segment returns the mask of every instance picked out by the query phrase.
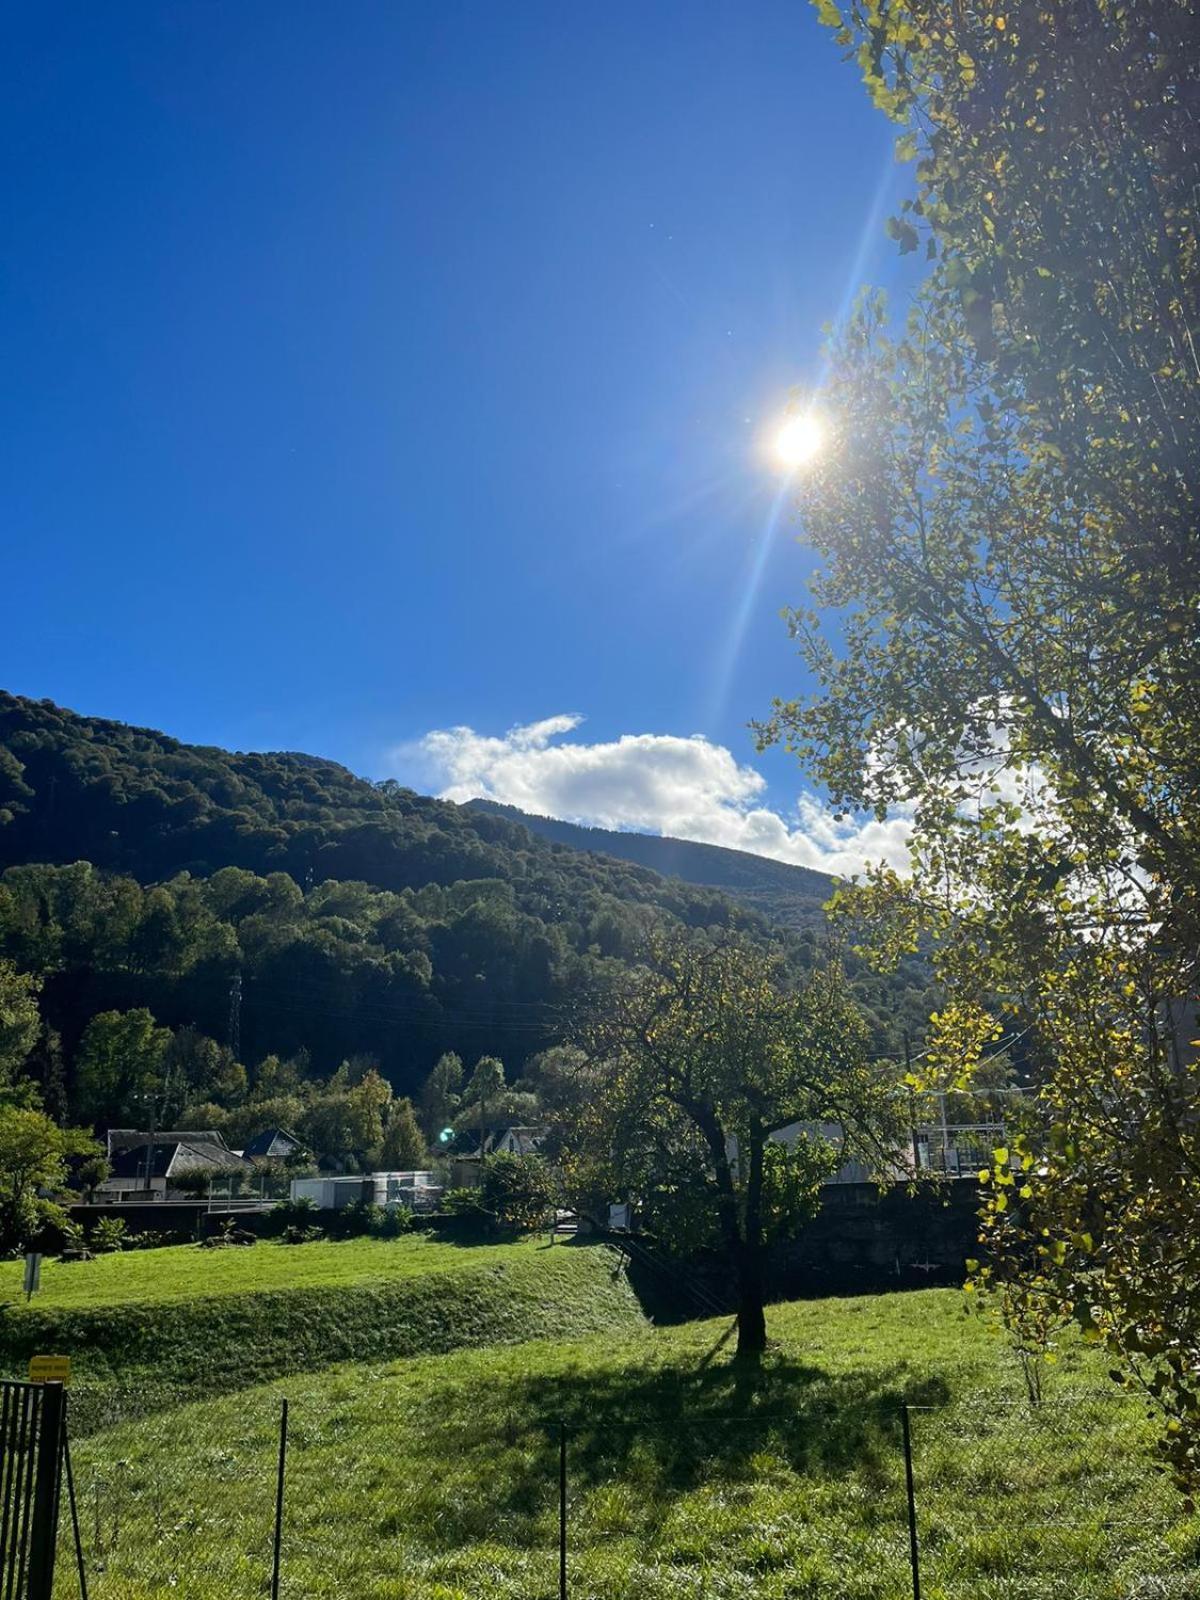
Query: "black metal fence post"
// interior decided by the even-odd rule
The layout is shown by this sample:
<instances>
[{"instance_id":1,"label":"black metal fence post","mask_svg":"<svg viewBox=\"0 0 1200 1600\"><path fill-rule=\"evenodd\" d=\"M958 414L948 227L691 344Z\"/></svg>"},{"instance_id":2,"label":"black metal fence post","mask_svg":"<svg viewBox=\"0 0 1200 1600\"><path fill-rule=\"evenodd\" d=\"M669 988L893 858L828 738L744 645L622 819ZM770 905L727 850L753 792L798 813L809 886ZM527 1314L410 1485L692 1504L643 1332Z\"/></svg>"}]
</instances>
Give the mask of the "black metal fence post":
<instances>
[{"instance_id":1,"label":"black metal fence post","mask_svg":"<svg viewBox=\"0 0 1200 1600\"><path fill-rule=\"evenodd\" d=\"M38 1428L32 1488L31 1523L29 1541L28 1600L51 1600L57 1539L60 1479L64 1422L64 1390L61 1383L47 1383L41 1386L40 1424Z\"/></svg>"},{"instance_id":2,"label":"black metal fence post","mask_svg":"<svg viewBox=\"0 0 1200 1600\"><path fill-rule=\"evenodd\" d=\"M903 1403L901 1412L907 1498L907 1509L913 1600L920 1600L920 1579L919 1546L909 1408L908 1403Z\"/></svg>"},{"instance_id":3,"label":"black metal fence post","mask_svg":"<svg viewBox=\"0 0 1200 1600\"><path fill-rule=\"evenodd\" d=\"M80 1600L88 1600L86 1570L80 1522L70 1453L69 1434L64 1411L64 1426L62 1442L63 1459L72 1527L77 1573L79 1584Z\"/></svg>"},{"instance_id":4,"label":"black metal fence post","mask_svg":"<svg viewBox=\"0 0 1200 1600\"><path fill-rule=\"evenodd\" d=\"M559 1426L559 1592L560 1600L568 1600L567 1549L567 1428L565 1420L561 1420Z\"/></svg>"},{"instance_id":5,"label":"black metal fence post","mask_svg":"<svg viewBox=\"0 0 1200 1600\"><path fill-rule=\"evenodd\" d=\"M271 1600L279 1600L281 1569L281 1554L289 1407L288 1399L284 1397L281 1403L280 1428L278 1460L271 1588Z\"/></svg>"}]
</instances>

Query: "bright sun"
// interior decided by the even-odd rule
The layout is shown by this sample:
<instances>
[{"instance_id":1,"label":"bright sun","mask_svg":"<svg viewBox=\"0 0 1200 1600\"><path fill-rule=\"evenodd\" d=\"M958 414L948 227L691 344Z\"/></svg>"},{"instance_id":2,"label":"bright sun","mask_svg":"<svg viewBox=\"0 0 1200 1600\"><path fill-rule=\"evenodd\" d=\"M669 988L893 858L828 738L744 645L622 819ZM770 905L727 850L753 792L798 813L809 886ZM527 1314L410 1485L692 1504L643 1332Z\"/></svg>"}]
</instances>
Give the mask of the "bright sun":
<instances>
[{"instance_id":1,"label":"bright sun","mask_svg":"<svg viewBox=\"0 0 1200 1600\"><path fill-rule=\"evenodd\" d=\"M825 430L819 418L810 413L799 413L791 416L785 421L775 437L774 446L775 455L782 465L789 469L799 468L811 462L823 446L825 439Z\"/></svg>"}]
</instances>

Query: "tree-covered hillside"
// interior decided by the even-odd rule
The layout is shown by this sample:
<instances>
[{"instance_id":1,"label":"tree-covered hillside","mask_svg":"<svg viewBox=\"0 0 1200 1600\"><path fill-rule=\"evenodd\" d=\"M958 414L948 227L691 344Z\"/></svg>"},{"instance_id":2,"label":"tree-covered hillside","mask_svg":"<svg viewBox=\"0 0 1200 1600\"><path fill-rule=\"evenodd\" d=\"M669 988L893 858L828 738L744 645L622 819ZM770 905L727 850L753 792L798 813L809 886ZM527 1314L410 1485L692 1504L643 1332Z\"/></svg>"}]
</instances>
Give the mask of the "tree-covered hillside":
<instances>
[{"instance_id":1,"label":"tree-covered hillside","mask_svg":"<svg viewBox=\"0 0 1200 1600\"><path fill-rule=\"evenodd\" d=\"M581 852L539 837L507 818L361 779L334 763L299 754L234 754L0 693L0 959L39 979L42 1034L29 1063L50 1104L98 1123L137 1116L140 1077L118 1061L136 1053L149 1023L91 1026L97 1015L146 1010L159 1027L190 1031L223 1047L222 1059L193 1040L175 1048L193 1103L238 1095L267 1058L300 1058L305 1071L325 1076L346 1059L369 1058L400 1093L414 1091L444 1051L502 1056L513 1079L529 1056L560 1040L572 1002L607 963L630 960L652 924L666 917L695 928L736 925L779 945L797 972L816 959L817 933L780 931L728 898L614 858ZM890 995L860 980L883 1037L893 1019Z\"/></svg>"},{"instance_id":2,"label":"tree-covered hillside","mask_svg":"<svg viewBox=\"0 0 1200 1600\"><path fill-rule=\"evenodd\" d=\"M489 800L469 801L470 807L517 822L532 832L575 849L617 857L698 886L717 889L783 927L806 928L820 925L823 907L835 891L837 881L825 873L738 850L688 840L589 827L529 813Z\"/></svg>"}]
</instances>

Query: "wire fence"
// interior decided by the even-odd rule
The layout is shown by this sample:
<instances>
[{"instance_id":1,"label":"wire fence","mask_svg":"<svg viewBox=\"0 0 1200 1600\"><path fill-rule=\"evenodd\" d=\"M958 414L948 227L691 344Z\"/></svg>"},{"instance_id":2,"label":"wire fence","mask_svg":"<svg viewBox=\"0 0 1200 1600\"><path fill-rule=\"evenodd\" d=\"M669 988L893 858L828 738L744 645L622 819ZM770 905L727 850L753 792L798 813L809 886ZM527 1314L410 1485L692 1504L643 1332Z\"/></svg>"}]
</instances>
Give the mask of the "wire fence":
<instances>
[{"instance_id":1,"label":"wire fence","mask_svg":"<svg viewBox=\"0 0 1200 1600\"><path fill-rule=\"evenodd\" d=\"M644 1408L654 1382L647 1375L637 1416L621 1417L619 1390L595 1396L582 1381L562 1419L545 1414L502 1393L491 1404L450 1381L436 1400L398 1368L340 1373L289 1387L290 1404L267 1389L148 1412L138 1391L72 1394L70 1424L84 1573L91 1600L140 1600L169 1595L198 1600L485 1600L905 1600L1179 1600L1200 1595L1200 1529L1153 1460L1153 1428L1135 1400L1105 1391L1028 1404L977 1396L955 1405L904 1407L896 1394L872 1392L777 1406L725 1394L723 1411ZM81 1593L68 1518L63 1518L55 1598Z\"/></svg>"},{"instance_id":2,"label":"wire fence","mask_svg":"<svg viewBox=\"0 0 1200 1600\"><path fill-rule=\"evenodd\" d=\"M908 1408L917 1592L930 1596L1020 1595L1025 1600L1069 1596L1076 1600L1105 1600L1119 1596L1200 1594L1200 1545L1195 1517L1186 1516L1178 1489L1155 1465L1154 1424L1137 1399L1104 1390L1044 1400L1040 1405L975 1398L953 1406Z\"/></svg>"},{"instance_id":3,"label":"wire fence","mask_svg":"<svg viewBox=\"0 0 1200 1600\"><path fill-rule=\"evenodd\" d=\"M219 1427L203 1426L201 1406L156 1407L153 1395L140 1390L80 1391L68 1397L68 1422L74 1498L87 1591L99 1600L148 1596L257 1597L270 1593L276 1484L269 1467L277 1452L281 1410L278 1397L258 1390L221 1410ZM71 1516L61 1517L54 1600L81 1595Z\"/></svg>"}]
</instances>

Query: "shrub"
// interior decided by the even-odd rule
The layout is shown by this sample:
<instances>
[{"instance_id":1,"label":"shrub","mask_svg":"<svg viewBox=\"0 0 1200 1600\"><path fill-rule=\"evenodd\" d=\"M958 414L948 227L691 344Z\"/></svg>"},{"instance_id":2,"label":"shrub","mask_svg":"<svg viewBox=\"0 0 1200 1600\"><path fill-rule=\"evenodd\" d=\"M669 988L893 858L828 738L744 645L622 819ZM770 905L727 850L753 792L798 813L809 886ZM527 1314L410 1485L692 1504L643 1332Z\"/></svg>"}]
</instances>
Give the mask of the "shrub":
<instances>
[{"instance_id":1,"label":"shrub","mask_svg":"<svg viewBox=\"0 0 1200 1600\"><path fill-rule=\"evenodd\" d=\"M495 1218L488 1211L484 1203L482 1191L477 1188L446 1189L441 1198L438 1212L427 1220L433 1231L463 1240L482 1239L495 1231Z\"/></svg>"},{"instance_id":2,"label":"shrub","mask_svg":"<svg viewBox=\"0 0 1200 1600\"><path fill-rule=\"evenodd\" d=\"M279 1239L281 1243L287 1245L298 1245L316 1241L323 1237L323 1230L318 1226L302 1226L294 1224L287 1225Z\"/></svg>"},{"instance_id":3,"label":"shrub","mask_svg":"<svg viewBox=\"0 0 1200 1600\"><path fill-rule=\"evenodd\" d=\"M407 1208L400 1206L392 1206L382 1211L377 1230L377 1236L384 1239L397 1238L411 1231L413 1227L413 1215Z\"/></svg>"},{"instance_id":4,"label":"shrub","mask_svg":"<svg viewBox=\"0 0 1200 1600\"><path fill-rule=\"evenodd\" d=\"M383 1214L382 1209L365 1200L361 1199L334 1212L327 1225L327 1232L331 1238L345 1239L379 1233L382 1223Z\"/></svg>"},{"instance_id":5,"label":"shrub","mask_svg":"<svg viewBox=\"0 0 1200 1600\"><path fill-rule=\"evenodd\" d=\"M85 1236L83 1227L79 1222L69 1219L62 1225L62 1237L61 1248L62 1252L77 1252L85 1248Z\"/></svg>"},{"instance_id":6,"label":"shrub","mask_svg":"<svg viewBox=\"0 0 1200 1600\"><path fill-rule=\"evenodd\" d=\"M130 1234L125 1238L123 1247L127 1250L139 1250L163 1248L189 1242L189 1237L176 1230L144 1230Z\"/></svg>"},{"instance_id":7,"label":"shrub","mask_svg":"<svg viewBox=\"0 0 1200 1600\"><path fill-rule=\"evenodd\" d=\"M94 1223L91 1239L91 1248L98 1253L110 1253L122 1250L127 1242L127 1224L124 1218L101 1217Z\"/></svg>"},{"instance_id":8,"label":"shrub","mask_svg":"<svg viewBox=\"0 0 1200 1600\"><path fill-rule=\"evenodd\" d=\"M282 1236L289 1227L310 1227L317 1208L310 1198L284 1199L273 1205L267 1215L265 1233L276 1236Z\"/></svg>"}]
</instances>

